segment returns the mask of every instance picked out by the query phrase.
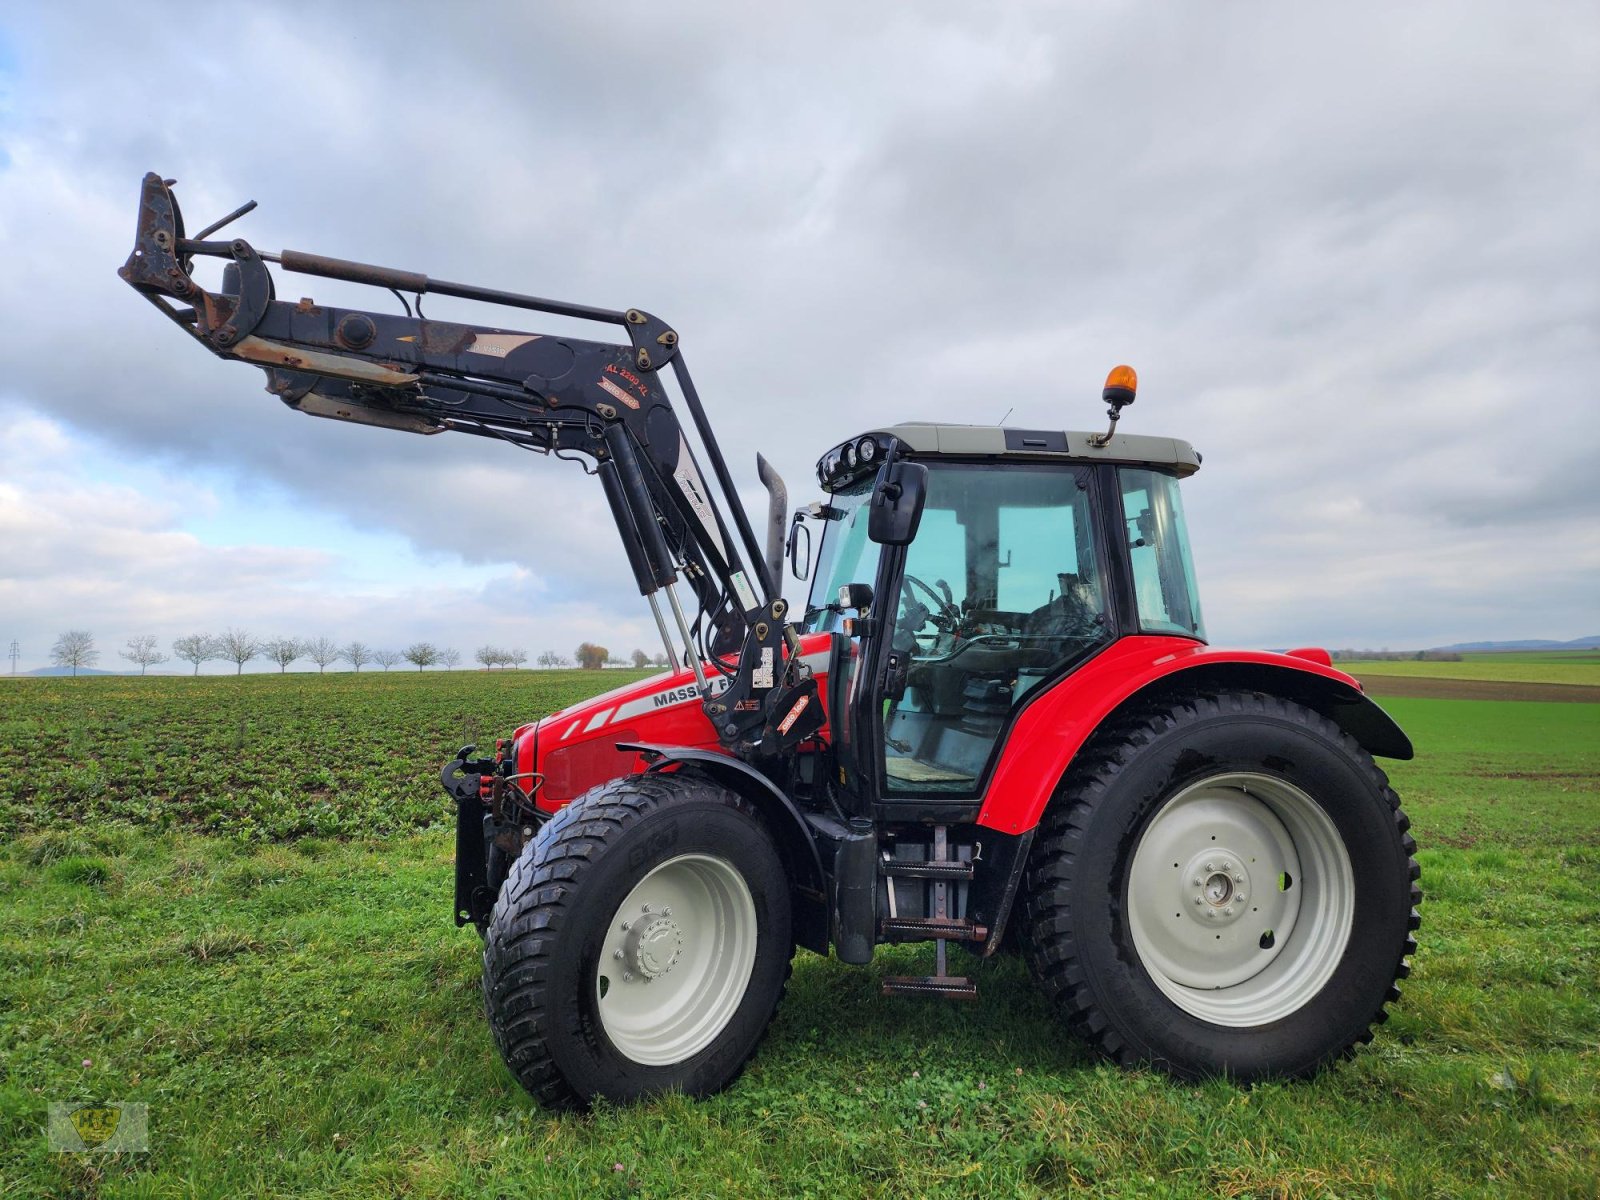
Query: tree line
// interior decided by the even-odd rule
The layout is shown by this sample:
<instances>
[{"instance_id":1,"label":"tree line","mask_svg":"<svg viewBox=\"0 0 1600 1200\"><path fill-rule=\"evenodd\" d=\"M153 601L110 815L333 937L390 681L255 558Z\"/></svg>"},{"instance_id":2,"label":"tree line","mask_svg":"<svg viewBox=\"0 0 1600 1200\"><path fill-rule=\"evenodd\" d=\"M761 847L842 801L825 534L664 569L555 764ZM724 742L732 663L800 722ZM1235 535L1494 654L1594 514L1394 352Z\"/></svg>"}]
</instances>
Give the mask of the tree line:
<instances>
[{"instance_id":1,"label":"tree line","mask_svg":"<svg viewBox=\"0 0 1600 1200\"><path fill-rule=\"evenodd\" d=\"M1456 662L1464 661L1460 653L1438 650L1402 651L1392 652L1386 647L1379 650L1344 648L1331 651L1331 658L1337 661L1351 660L1362 661L1411 661Z\"/></svg>"},{"instance_id":2,"label":"tree line","mask_svg":"<svg viewBox=\"0 0 1600 1200\"><path fill-rule=\"evenodd\" d=\"M459 650L418 641L402 650L376 648L357 640L340 645L324 635L313 638L274 637L258 638L250 632L230 627L221 634L196 633L173 639L169 656L154 635L130 636L119 656L140 667L141 676L151 667L175 660L191 663L195 676L204 662L216 660L233 662L239 675L246 663L262 657L278 665L282 673L296 661L309 660L323 673L329 665L344 661L357 671L370 664L388 670L404 661L422 670L434 665L453 670L462 663ZM637 648L626 658L618 658L608 648L584 641L574 652L572 660L554 651L544 650L535 661L542 668L570 667L574 660L583 669L600 669L609 665L668 666L666 654L649 655ZM49 653L52 663L77 675L79 670L94 667L101 657L91 632L74 629L60 635ZM527 651L484 645L473 656L486 669L522 668L528 661Z\"/></svg>"},{"instance_id":3,"label":"tree line","mask_svg":"<svg viewBox=\"0 0 1600 1200\"><path fill-rule=\"evenodd\" d=\"M651 666L666 667L669 661L663 651L651 656L641 649L636 649L626 658L620 658L604 647L586 641L579 645L570 658L552 650L542 651L534 661L541 668L559 668L577 665L584 669L600 669L608 666L631 665L641 669ZM528 659L523 650L507 650L490 645L479 647L474 659L490 671L495 667L522 666Z\"/></svg>"},{"instance_id":4,"label":"tree line","mask_svg":"<svg viewBox=\"0 0 1600 1200\"><path fill-rule=\"evenodd\" d=\"M151 667L176 660L192 664L195 676L204 662L217 660L234 662L238 675L246 663L261 657L280 666L280 673L297 661L308 660L324 672L328 666L342 661L358 672L370 663L387 670L405 661L421 670L434 665L453 670L462 661L459 650L418 641L402 650L384 649L356 640L340 645L330 638L258 637L246 630L229 628L220 634L198 633L181 636L170 642L171 654L165 653L155 635L130 636L119 656L140 667L141 676ZM53 664L70 669L75 677L80 669L93 667L101 658L91 632L75 629L59 636L49 653Z\"/></svg>"}]
</instances>

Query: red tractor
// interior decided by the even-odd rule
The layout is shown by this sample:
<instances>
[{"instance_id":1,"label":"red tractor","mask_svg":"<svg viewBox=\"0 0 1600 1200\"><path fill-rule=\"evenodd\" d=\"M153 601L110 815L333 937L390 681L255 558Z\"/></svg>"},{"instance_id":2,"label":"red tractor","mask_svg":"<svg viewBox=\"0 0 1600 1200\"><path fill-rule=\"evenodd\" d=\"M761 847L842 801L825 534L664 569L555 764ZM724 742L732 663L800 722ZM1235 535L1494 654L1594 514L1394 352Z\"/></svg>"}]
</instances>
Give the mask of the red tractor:
<instances>
[{"instance_id":1,"label":"red tractor","mask_svg":"<svg viewBox=\"0 0 1600 1200\"><path fill-rule=\"evenodd\" d=\"M441 775L457 810L455 919L484 933L484 1007L506 1065L541 1103L562 1107L677 1090L700 1097L729 1085L756 1047L780 1000L796 946L865 966L883 943L933 942L933 974L883 979L884 992L972 997L975 984L949 972L950 942L982 957L1015 946L1072 1029L1117 1063L1147 1063L1184 1078L1306 1075L1369 1039L1407 970L1421 897L1408 822L1372 755L1411 758L1409 739L1322 650L1224 651L1206 644L1179 488L1201 459L1185 441L1117 433L1119 411L1134 399L1134 372L1118 367L1104 389L1112 424L1104 434L921 423L871 429L824 452L817 471L823 498L788 517L783 484L758 460L772 499L763 546L740 504L671 326L644 312L589 308L299 252L260 254L244 241L187 237L169 180L145 177L135 248L121 276L212 352L266 369L269 391L301 413L418 433L463 432L579 462L601 481L635 579L659 626L673 669L523 726L486 758L466 746ZM609 324L626 334L610 342L430 320L420 310L429 292ZM276 300L268 265L393 290L401 314ZM807 607L792 615L782 595L785 546L796 577L812 579ZM711 469L708 484L667 387L670 374ZM190 273L203 255L226 263L214 292Z\"/></svg>"}]
</instances>

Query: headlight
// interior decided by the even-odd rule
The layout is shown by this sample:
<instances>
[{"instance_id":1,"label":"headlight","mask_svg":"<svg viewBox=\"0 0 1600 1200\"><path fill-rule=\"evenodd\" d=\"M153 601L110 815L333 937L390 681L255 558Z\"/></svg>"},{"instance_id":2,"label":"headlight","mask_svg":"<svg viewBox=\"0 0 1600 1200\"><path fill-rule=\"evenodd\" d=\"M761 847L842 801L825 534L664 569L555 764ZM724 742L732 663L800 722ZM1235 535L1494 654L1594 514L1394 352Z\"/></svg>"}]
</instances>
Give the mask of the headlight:
<instances>
[{"instance_id":1,"label":"headlight","mask_svg":"<svg viewBox=\"0 0 1600 1200\"><path fill-rule=\"evenodd\" d=\"M848 470L852 470L855 468L857 459L857 450L855 444L848 444L843 448L842 455L844 467Z\"/></svg>"},{"instance_id":2,"label":"headlight","mask_svg":"<svg viewBox=\"0 0 1600 1200\"><path fill-rule=\"evenodd\" d=\"M874 439L869 436L860 439L855 446L856 455L860 463L864 465L872 463L876 459L878 452L878 445Z\"/></svg>"}]
</instances>

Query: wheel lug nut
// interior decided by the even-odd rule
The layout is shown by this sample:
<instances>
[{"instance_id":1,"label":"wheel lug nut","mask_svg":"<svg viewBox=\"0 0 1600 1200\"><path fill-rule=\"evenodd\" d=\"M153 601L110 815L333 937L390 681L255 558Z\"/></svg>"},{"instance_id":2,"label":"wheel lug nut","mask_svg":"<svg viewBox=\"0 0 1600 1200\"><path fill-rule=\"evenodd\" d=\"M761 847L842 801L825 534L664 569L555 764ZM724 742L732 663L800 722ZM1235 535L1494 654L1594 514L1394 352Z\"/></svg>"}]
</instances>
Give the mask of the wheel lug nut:
<instances>
[{"instance_id":1,"label":"wheel lug nut","mask_svg":"<svg viewBox=\"0 0 1600 1200\"><path fill-rule=\"evenodd\" d=\"M621 923L620 929L625 932L629 930L630 926L630 922L625 921Z\"/></svg>"},{"instance_id":2,"label":"wheel lug nut","mask_svg":"<svg viewBox=\"0 0 1600 1200\"><path fill-rule=\"evenodd\" d=\"M1236 894L1236 900L1241 903L1247 901L1248 897L1243 891Z\"/></svg>"},{"instance_id":3,"label":"wheel lug nut","mask_svg":"<svg viewBox=\"0 0 1600 1200\"><path fill-rule=\"evenodd\" d=\"M1197 876L1192 879L1193 886L1200 887L1203 883L1201 876Z\"/></svg>"},{"instance_id":4,"label":"wheel lug nut","mask_svg":"<svg viewBox=\"0 0 1600 1200\"><path fill-rule=\"evenodd\" d=\"M1235 883L1244 883L1244 878L1242 874L1236 874L1232 876Z\"/></svg>"},{"instance_id":5,"label":"wheel lug nut","mask_svg":"<svg viewBox=\"0 0 1600 1200\"><path fill-rule=\"evenodd\" d=\"M642 906L642 912L647 914L651 912L651 905L648 903L644 903Z\"/></svg>"},{"instance_id":6,"label":"wheel lug nut","mask_svg":"<svg viewBox=\"0 0 1600 1200\"><path fill-rule=\"evenodd\" d=\"M1205 871L1210 872L1214 871L1215 867L1214 863L1208 862L1205 865Z\"/></svg>"},{"instance_id":7,"label":"wheel lug nut","mask_svg":"<svg viewBox=\"0 0 1600 1200\"><path fill-rule=\"evenodd\" d=\"M1231 916L1234 910L1231 906L1224 908L1223 912L1225 916Z\"/></svg>"},{"instance_id":8,"label":"wheel lug nut","mask_svg":"<svg viewBox=\"0 0 1600 1200\"><path fill-rule=\"evenodd\" d=\"M625 970L623 977L622 976L624 982L628 982L632 980L633 977L631 972L626 972Z\"/></svg>"},{"instance_id":9,"label":"wheel lug nut","mask_svg":"<svg viewBox=\"0 0 1600 1200\"><path fill-rule=\"evenodd\" d=\"M671 908L664 906L661 911L661 915L664 917L671 917Z\"/></svg>"},{"instance_id":10,"label":"wheel lug nut","mask_svg":"<svg viewBox=\"0 0 1600 1200\"><path fill-rule=\"evenodd\" d=\"M625 959L625 952L621 949L617 949L614 953L614 958L620 961Z\"/></svg>"},{"instance_id":11,"label":"wheel lug nut","mask_svg":"<svg viewBox=\"0 0 1600 1200\"><path fill-rule=\"evenodd\" d=\"M1207 910L1206 915L1207 919L1215 919L1216 914L1215 910Z\"/></svg>"}]
</instances>

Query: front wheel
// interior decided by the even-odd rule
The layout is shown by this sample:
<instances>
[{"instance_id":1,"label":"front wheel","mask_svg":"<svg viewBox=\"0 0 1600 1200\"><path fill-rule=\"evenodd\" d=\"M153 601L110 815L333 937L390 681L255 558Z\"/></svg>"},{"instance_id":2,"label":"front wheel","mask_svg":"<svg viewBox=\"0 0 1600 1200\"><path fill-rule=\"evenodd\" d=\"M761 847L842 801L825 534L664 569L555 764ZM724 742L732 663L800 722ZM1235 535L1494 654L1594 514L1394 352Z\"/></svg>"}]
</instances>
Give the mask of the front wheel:
<instances>
[{"instance_id":1,"label":"front wheel","mask_svg":"<svg viewBox=\"0 0 1600 1200\"><path fill-rule=\"evenodd\" d=\"M761 818L739 795L693 772L623 777L582 795L549 822L514 866L491 916L485 943L483 989L491 1031L506 1064L530 1093L550 1107L581 1107L596 1097L623 1102L676 1089L697 1098L720 1090L735 1079L767 1027L784 987L792 950L790 899L784 867Z\"/></svg>"},{"instance_id":2,"label":"front wheel","mask_svg":"<svg viewBox=\"0 0 1600 1200\"><path fill-rule=\"evenodd\" d=\"M1030 865L1022 925L1033 970L1076 1028L1118 1062L1148 1062L1187 1079L1222 1073L1244 1079L1309 1073L1369 1037L1408 968L1420 896L1408 823L1384 777L1363 750L1326 718L1297 704L1251 691L1182 697L1138 713L1103 731L1075 764L1043 826Z\"/></svg>"}]
</instances>

